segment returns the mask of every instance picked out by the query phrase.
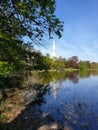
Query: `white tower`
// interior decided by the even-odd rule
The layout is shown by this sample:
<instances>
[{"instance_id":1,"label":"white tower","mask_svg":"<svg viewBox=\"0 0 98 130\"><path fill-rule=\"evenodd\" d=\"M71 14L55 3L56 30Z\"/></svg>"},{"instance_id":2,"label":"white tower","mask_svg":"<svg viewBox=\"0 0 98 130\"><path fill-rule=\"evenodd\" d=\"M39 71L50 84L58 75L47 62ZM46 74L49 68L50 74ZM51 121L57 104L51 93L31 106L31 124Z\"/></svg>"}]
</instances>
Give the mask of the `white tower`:
<instances>
[{"instance_id":1,"label":"white tower","mask_svg":"<svg viewBox=\"0 0 98 130\"><path fill-rule=\"evenodd\" d=\"M56 56L56 46L55 41L53 41L53 45L52 52L52 57L55 58Z\"/></svg>"}]
</instances>

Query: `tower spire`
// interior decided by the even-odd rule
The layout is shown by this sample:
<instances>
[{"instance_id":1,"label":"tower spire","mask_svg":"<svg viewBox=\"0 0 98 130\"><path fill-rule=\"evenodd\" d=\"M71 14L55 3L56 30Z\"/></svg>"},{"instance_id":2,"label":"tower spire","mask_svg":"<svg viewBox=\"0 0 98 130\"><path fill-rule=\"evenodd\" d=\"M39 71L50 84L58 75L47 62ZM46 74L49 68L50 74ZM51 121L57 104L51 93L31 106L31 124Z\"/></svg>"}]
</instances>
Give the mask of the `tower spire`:
<instances>
[{"instance_id":1,"label":"tower spire","mask_svg":"<svg viewBox=\"0 0 98 130\"><path fill-rule=\"evenodd\" d=\"M52 52L52 57L55 58L56 58L56 46L55 41L53 41Z\"/></svg>"}]
</instances>

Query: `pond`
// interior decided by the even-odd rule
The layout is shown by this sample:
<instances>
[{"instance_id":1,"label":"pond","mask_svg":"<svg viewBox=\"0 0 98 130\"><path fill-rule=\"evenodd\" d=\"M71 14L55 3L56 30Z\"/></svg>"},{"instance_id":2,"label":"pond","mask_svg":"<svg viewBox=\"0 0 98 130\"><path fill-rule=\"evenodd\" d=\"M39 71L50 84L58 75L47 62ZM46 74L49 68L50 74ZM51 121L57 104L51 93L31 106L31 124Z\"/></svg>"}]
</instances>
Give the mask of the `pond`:
<instances>
[{"instance_id":1,"label":"pond","mask_svg":"<svg viewBox=\"0 0 98 130\"><path fill-rule=\"evenodd\" d=\"M18 73L9 77L5 78L3 86L0 90L0 130L4 130L2 129L9 130L98 130L98 71L92 71L86 70L88 71L79 71L81 72L75 71L53 72L31 72L27 71L22 73Z\"/></svg>"}]
</instances>

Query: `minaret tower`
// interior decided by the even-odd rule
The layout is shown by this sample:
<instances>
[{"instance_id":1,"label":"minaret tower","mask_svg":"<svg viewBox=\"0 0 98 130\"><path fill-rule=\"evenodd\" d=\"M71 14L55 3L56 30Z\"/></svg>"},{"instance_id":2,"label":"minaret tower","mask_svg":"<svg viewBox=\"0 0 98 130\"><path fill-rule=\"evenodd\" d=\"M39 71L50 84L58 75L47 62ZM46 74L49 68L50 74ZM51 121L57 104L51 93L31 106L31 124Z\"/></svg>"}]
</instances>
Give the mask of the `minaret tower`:
<instances>
[{"instance_id":1,"label":"minaret tower","mask_svg":"<svg viewBox=\"0 0 98 130\"><path fill-rule=\"evenodd\" d=\"M55 58L56 58L56 46L55 41L53 41L53 45L52 52L52 57Z\"/></svg>"}]
</instances>

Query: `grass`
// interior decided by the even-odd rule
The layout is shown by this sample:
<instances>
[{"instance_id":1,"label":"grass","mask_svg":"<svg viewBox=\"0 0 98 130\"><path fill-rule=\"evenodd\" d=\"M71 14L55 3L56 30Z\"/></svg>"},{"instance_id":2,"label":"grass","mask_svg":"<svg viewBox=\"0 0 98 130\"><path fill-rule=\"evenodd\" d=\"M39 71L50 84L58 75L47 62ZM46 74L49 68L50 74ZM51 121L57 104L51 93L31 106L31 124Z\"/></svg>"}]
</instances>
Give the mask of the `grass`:
<instances>
[{"instance_id":1,"label":"grass","mask_svg":"<svg viewBox=\"0 0 98 130\"><path fill-rule=\"evenodd\" d=\"M2 101L0 105L0 130L6 130L7 120L7 112L6 101Z\"/></svg>"}]
</instances>

